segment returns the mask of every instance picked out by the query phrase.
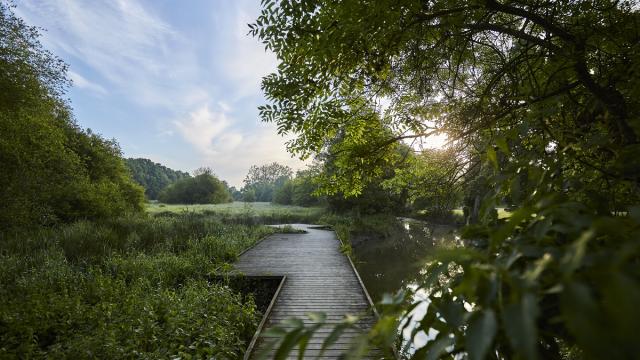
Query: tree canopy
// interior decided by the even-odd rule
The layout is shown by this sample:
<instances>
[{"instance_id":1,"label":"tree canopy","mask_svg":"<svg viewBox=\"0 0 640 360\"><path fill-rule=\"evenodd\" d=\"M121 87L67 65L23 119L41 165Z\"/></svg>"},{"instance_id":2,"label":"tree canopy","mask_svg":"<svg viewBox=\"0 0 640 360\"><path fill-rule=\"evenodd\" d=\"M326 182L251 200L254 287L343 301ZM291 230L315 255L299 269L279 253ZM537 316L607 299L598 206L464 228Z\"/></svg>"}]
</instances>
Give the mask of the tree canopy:
<instances>
[{"instance_id":1,"label":"tree canopy","mask_svg":"<svg viewBox=\"0 0 640 360\"><path fill-rule=\"evenodd\" d=\"M243 191L248 196L245 196L245 201L250 201L248 199L253 199L253 201L265 202L269 202L273 200L273 196L275 189L282 186L286 180L290 179L293 173L292 169L290 167L273 162L273 163L258 166L258 165L251 166L244 180L244 186ZM252 192L252 194L247 194L247 192Z\"/></svg>"},{"instance_id":2,"label":"tree canopy","mask_svg":"<svg viewBox=\"0 0 640 360\"><path fill-rule=\"evenodd\" d=\"M41 46L37 29L26 25L23 20L16 17L10 6L0 1L0 165L0 228L4 229L23 226L46 225L61 221L104 218L128 212L142 211L143 190L132 181L121 156L120 148L114 140L108 140L88 130L81 129L75 122L69 104L62 98L70 82L66 75L67 65Z\"/></svg>"},{"instance_id":3,"label":"tree canopy","mask_svg":"<svg viewBox=\"0 0 640 360\"><path fill-rule=\"evenodd\" d=\"M159 201L170 204L212 204L232 202L233 200L227 186L215 176L211 170L207 168L197 169L193 177L185 177L171 184L159 193Z\"/></svg>"},{"instance_id":4,"label":"tree canopy","mask_svg":"<svg viewBox=\"0 0 640 360\"><path fill-rule=\"evenodd\" d=\"M157 200L160 192L168 185L176 181L190 176L188 173L174 170L157 163L155 163L148 159L140 158L129 158L125 160L134 180L145 189L145 194L148 199Z\"/></svg>"},{"instance_id":5,"label":"tree canopy","mask_svg":"<svg viewBox=\"0 0 640 360\"><path fill-rule=\"evenodd\" d=\"M534 1L400 0L326 2L315 0L301 2L263 0L262 12L250 30L281 60L276 72L263 78L262 85L269 103L259 108L263 120L277 124L279 132L297 136L287 144L290 151L304 158L324 153L335 160L336 169L326 182L333 191L355 196L369 184L357 179L381 177L394 159L396 150L403 142L424 158L421 142L433 134L446 133L461 167L456 165L470 205L476 211L464 233L468 246L435 258L423 287L430 295L429 311L420 324L420 330L439 329L435 339L413 353L414 359L466 353L471 358L556 358L579 353L589 358L620 357L640 351L633 337L633 318L640 318L635 302L640 301L640 248L636 245L640 230L640 15L635 1L587 0ZM491 213L506 198L516 209L507 221L498 221ZM421 169L415 168L406 176L394 179L420 185ZM395 337L397 323L388 319L388 337Z\"/></svg>"}]
</instances>

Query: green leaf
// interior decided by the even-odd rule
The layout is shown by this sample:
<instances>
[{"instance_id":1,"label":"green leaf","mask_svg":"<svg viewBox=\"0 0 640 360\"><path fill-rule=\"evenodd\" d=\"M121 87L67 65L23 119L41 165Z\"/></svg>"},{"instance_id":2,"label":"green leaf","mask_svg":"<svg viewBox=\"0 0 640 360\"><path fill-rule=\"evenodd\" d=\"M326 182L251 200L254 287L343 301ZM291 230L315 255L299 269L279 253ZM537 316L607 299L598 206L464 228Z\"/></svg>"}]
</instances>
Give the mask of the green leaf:
<instances>
[{"instance_id":1,"label":"green leaf","mask_svg":"<svg viewBox=\"0 0 640 360\"><path fill-rule=\"evenodd\" d=\"M302 337L303 333L303 329L299 328L291 331L285 336L277 350L274 356L274 360L281 360L286 359L289 354L298 342L301 337Z\"/></svg>"},{"instance_id":2,"label":"green leaf","mask_svg":"<svg viewBox=\"0 0 640 360\"><path fill-rule=\"evenodd\" d=\"M510 155L510 152L508 144L505 138L503 137L499 137L495 139L496 146L506 155Z\"/></svg>"},{"instance_id":3,"label":"green leaf","mask_svg":"<svg viewBox=\"0 0 640 360\"><path fill-rule=\"evenodd\" d=\"M537 336L536 318L538 317L539 311L535 295L528 293L523 295L519 302L509 304L505 308L503 315L503 320L507 336L514 350L525 359L532 360L538 358L536 345L537 341Z\"/></svg>"},{"instance_id":4,"label":"green leaf","mask_svg":"<svg viewBox=\"0 0 640 360\"><path fill-rule=\"evenodd\" d=\"M351 322L343 322L336 325L331 332L325 339L323 342L319 356L322 356L325 350L337 341L344 331L345 330L353 326Z\"/></svg>"},{"instance_id":5,"label":"green leaf","mask_svg":"<svg viewBox=\"0 0 640 360\"><path fill-rule=\"evenodd\" d=\"M454 338L453 338L447 334L445 335L439 335L434 341L427 345L429 348L426 354L426 360L436 360L441 358L444 354L448 352L447 349L455 343Z\"/></svg>"},{"instance_id":6,"label":"green leaf","mask_svg":"<svg viewBox=\"0 0 640 360\"><path fill-rule=\"evenodd\" d=\"M503 225L491 234L491 242L493 246L496 246L503 242L506 238L512 235L517 226L524 220L530 217L533 212L531 208L527 207L522 207L513 212L505 224Z\"/></svg>"},{"instance_id":7,"label":"green leaf","mask_svg":"<svg viewBox=\"0 0 640 360\"><path fill-rule=\"evenodd\" d=\"M490 146L487 150L486 155L487 153L487 158L491 164L492 164L495 169L498 169L498 164L496 151L491 147Z\"/></svg>"},{"instance_id":8,"label":"green leaf","mask_svg":"<svg viewBox=\"0 0 640 360\"><path fill-rule=\"evenodd\" d=\"M353 342L349 350L346 355L346 359L360 360L365 356L368 350L369 344L368 338L365 333L356 338L355 342Z\"/></svg>"},{"instance_id":9,"label":"green leaf","mask_svg":"<svg viewBox=\"0 0 640 360\"><path fill-rule=\"evenodd\" d=\"M563 270L567 273L572 273L580 267L583 259L586 253L587 247L588 242L595 237L595 232L592 228L583 232L579 238L572 244L563 259Z\"/></svg>"},{"instance_id":10,"label":"green leaf","mask_svg":"<svg viewBox=\"0 0 640 360\"><path fill-rule=\"evenodd\" d=\"M583 284L575 282L571 282L564 285L564 290L561 294L561 302L563 318L569 331L577 340L578 344L589 347L598 344L600 340L598 335L600 326L599 318L601 313L595 300L589 288Z\"/></svg>"},{"instance_id":11,"label":"green leaf","mask_svg":"<svg viewBox=\"0 0 640 360\"><path fill-rule=\"evenodd\" d=\"M492 344L497 330L497 323L495 315L492 309L488 309L475 313L470 322L465 337L466 349L471 360L477 359L479 360L484 359Z\"/></svg>"}]
</instances>

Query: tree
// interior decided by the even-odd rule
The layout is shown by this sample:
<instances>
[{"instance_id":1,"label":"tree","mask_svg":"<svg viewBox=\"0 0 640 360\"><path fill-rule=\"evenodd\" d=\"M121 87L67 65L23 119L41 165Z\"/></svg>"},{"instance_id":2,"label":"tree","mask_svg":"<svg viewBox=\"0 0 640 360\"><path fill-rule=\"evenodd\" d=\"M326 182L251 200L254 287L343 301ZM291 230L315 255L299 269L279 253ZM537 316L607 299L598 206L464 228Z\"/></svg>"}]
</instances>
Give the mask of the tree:
<instances>
[{"instance_id":1,"label":"tree","mask_svg":"<svg viewBox=\"0 0 640 360\"><path fill-rule=\"evenodd\" d=\"M128 158L125 161L132 174L133 179L145 189L145 194L148 199L157 200L160 191L170 184L179 180L190 176L188 173L174 170L166 167L158 163L155 163L148 159L138 158Z\"/></svg>"},{"instance_id":2,"label":"tree","mask_svg":"<svg viewBox=\"0 0 640 360\"><path fill-rule=\"evenodd\" d=\"M411 203L414 211L420 211L429 218L446 219L451 217L453 208L460 204L463 182L462 183L466 161L460 157L455 148L443 149L425 149L412 156L407 156L402 167L396 169L393 177L383 183L385 187L392 189L398 192L406 192L408 199Z\"/></svg>"},{"instance_id":3,"label":"tree","mask_svg":"<svg viewBox=\"0 0 640 360\"><path fill-rule=\"evenodd\" d=\"M313 165L304 170L300 170L296 173L296 177L292 181L292 188L291 201L293 205L306 207L319 205L326 200L319 192L319 187L317 177L321 171L320 165Z\"/></svg>"},{"instance_id":4,"label":"tree","mask_svg":"<svg viewBox=\"0 0 640 360\"><path fill-rule=\"evenodd\" d=\"M326 182L337 191L357 194L367 183L355 181L353 174L380 175L394 147L399 141L420 141L434 133L445 132L456 145L466 170L461 180L476 184L477 222L464 230L469 246L435 258L423 288L432 295L421 330L438 329L437 338L415 352L414 357L468 354L469 358L558 358L576 350L588 358L622 357L639 352L631 319L640 317L634 302L640 301L640 275L638 271L640 223L640 99L640 15L634 1L589 0L585 1L411 1L312 1L298 2L265 0L261 14L250 30L281 60L277 72L264 78L262 86L270 103L259 108L264 121L275 122L280 132L298 136L287 144L290 151L304 158L324 152L338 137L345 146L333 177ZM512 198L515 210L507 221L498 221L492 214L497 203ZM396 331L394 326L376 328L379 340L389 344ZM386 131L368 131L380 122ZM383 109L378 105L382 98L390 105Z\"/></svg>"},{"instance_id":5,"label":"tree","mask_svg":"<svg viewBox=\"0 0 640 360\"><path fill-rule=\"evenodd\" d=\"M195 176L181 179L165 188L159 195L159 201L171 204L213 204L224 203L233 201L231 195L223 182L216 178L209 169L199 169L194 172Z\"/></svg>"},{"instance_id":6,"label":"tree","mask_svg":"<svg viewBox=\"0 0 640 360\"><path fill-rule=\"evenodd\" d=\"M41 46L37 29L27 25L13 13L10 6L0 1L0 165L0 228L29 227L79 219L101 219L131 212L140 212L143 208L143 190L133 182L122 159L120 148L115 141L105 139L89 130L82 130L75 122L69 105L64 99L64 94L70 82L66 76L67 65Z\"/></svg>"},{"instance_id":7,"label":"tree","mask_svg":"<svg viewBox=\"0 0 640 360\"><path fill-rule=\"evenodd\" d=\"M252 188L255 195L255 201L269 202L272 201L274 190L284 184L286 180L290 179L292 174L292 170L290 167L273 162L273 163L260 166L252 165L244 181L244 190L245 192Z\"/></svg>"},{"instance_id":8,"label":"tree","mask_svg":"<svg viewBox=\"0 0 640 360\"><path fill-rule=\"evenodd\" d=\"M243 198L242 198L244 202L254 202L256 201L256 197L255 190L251 188L249 189L245 189L243 192Z\"/></svg>"},{"instance_id":9,"label":"tree","mask_svg":"<svg viewBox=\"0 0 640 360\"><path fill-rule=\"evenodd\" d=\"M293 194L295 186L293 180L286 180L283 184L274 190L272 202L277 204L286 205L291 205L293 202Z\"/></svg>"}]
</instances>

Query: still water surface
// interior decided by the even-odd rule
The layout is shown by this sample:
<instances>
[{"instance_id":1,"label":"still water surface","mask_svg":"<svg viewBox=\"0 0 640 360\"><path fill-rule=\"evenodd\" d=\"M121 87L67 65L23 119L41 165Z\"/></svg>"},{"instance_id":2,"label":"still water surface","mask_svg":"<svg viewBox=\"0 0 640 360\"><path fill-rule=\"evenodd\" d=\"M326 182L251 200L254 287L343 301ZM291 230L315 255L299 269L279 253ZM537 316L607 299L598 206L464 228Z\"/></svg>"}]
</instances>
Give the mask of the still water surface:
<instances>
[{"instance_id":1,"label":"still water surface","mask_svg":"<svg viewBox=\"0 0 640 360\"><path fill-rule=\"evenodd\" d=\"M412 337L411 332L418 322L426 313L428 305L427 294L421 290L416 291L418 278L425 275L426 257L437 247L458 245L461 241L456 227L449 225L440 225L411 219L399 218L399 224L390 236L383 236L363 233L352 235L351 240L356 267L374 303L380 301L385 293L393 294L402 289L411 290L414 302L422 302L411 312L414 316L412 323L405 329L403 336L406 350L410 353L423 346L430 340L434 338L437 332L431 329L428 333L421 331Z\"/></svg>"},{"instance_id":2,"label":"still water surface","mask_svg":"<svg viewBox=\"0 0 640 360\"><path fill-rule=\"evenodd\" d=\"M374 302L378 302L384 293L394 293L403 288L414 288L416 281L425 267L425 258L432 252L435 247L444 246L450 246L460 241L456 226L432 224L427 222L404 218L399 218L400 225L390 236L384 237L373 234L362 234L352 235L352 246L355 257L355 264L362 279Z\"/></svg>"}]
</instances>

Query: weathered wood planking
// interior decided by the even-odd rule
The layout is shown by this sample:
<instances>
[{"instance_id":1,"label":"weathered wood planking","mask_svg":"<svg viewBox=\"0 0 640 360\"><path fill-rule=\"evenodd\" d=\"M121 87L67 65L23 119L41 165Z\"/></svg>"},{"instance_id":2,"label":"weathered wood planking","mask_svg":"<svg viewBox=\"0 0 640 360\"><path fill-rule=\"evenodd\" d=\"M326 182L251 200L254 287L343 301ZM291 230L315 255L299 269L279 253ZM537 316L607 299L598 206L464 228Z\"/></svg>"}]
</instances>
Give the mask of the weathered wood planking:
<instances>
[{"instance_id":1,"label":"weathered wood planking","mask_svg":"<svg viewBox=\"0 0 640 360\"><path fill-rule=\"evenodd\" d=\"M272 326L289 317L296 317L304 319L306 324L311 322L304 314L311 312L326 312L328 324L337 323L347 314L364 315L358 326L363 331L368 330L375 320L365 293L348 259L339 249L340 243L333 231L314 229L312 225L295 224L295 227L306 230L307 234L275 234L267 238L240 256L234 268L248 275L254 276L277 275L286 275L287 279L282 288L267 321L265 328ZM348 349L352 340L359 334L358 330L349 329L321 358L337 359L341 353ZM322 327L311 340L307 352L310 358L317 355L323 340L331 332L331 327ZM264 342L260 341L253 353L259 353ZM295 359L296 352L290 356Z\"/></svg>"}]
</instances>

